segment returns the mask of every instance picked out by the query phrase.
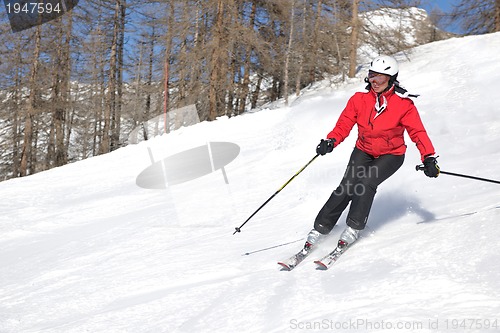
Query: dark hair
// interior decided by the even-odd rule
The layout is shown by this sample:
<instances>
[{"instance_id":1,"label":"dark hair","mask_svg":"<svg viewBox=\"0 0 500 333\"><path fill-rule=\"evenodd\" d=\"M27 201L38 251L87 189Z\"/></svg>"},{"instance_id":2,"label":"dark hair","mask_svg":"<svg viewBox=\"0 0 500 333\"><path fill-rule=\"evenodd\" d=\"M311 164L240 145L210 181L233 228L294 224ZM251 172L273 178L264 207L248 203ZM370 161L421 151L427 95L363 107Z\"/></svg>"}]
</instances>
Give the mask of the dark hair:
<instances>
[{"instance_id":1,"label":"dark hair","mask_svg":"<svg viewBox=\"0 0 500 333\"><path fill-rule=\"evenodd\" d=\"M391 76L389 80L389 86L391 86L397 82L399 85L399 82L397 80L398 73L395 73L397 74Z\"/></svg>"}]
</instances>

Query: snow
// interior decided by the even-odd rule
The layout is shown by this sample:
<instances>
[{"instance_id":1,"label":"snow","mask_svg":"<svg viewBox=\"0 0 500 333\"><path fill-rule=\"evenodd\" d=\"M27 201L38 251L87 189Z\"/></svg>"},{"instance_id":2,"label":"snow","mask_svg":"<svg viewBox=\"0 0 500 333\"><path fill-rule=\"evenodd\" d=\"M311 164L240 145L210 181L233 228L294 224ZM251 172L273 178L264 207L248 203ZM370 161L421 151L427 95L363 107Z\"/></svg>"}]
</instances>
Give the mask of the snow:
<instances>
[{"instance_id":1,"label":"snow","mask_svg":"<svg viewBox=\"0 0 500 333\"><path fill-rule=\"evenodd\" d=\"M438 28L434 26L430 20L426 10L414 7L403 8L403 9L385 7L371 11L362 12L359 16L363 24L363 28L362 35L357 57L358 63L369 62L375 57L381 54L391 53L387 50L401 50L401 43L407 46L404 48L414 47L429 42L431 37L431 32Z\"/></svg>"},{"instance_id":2,"label":"snow","mask_svg":"<svg viewBox=\"0 0 500 333\"><path fill-rule=\"evenodd\" d=\"M355 140L356 131L332 153L317 159L265 207L235 236L232 231L314 156L315 144L329 132L352 93L363 90L363 71L358 78L336 88L323 85L307 91L288 108L282 107L198 124L104 155L27 177L0 182L0 332L308 332L313 331L482 332L500 329L500 255L497 244L500 237L499 185L443 175L433 180L414 170L420 155L409 139L405 164L394 176L380 186L368 224L361 239L328 271L316 271L312 261L332 250L345 223L343 216L326 241L303 264L291 272L280 271L276 262L299 250L316 214L340 180ZM498 86L500 33L441 41L415 48L408 59L400 55L400 80L410 92L422 94L415 102L438 152L441 170L499 179L500 118L495 95ZM150 151L155 161L213 141L238 143L241 155L225 167L229 183L225 183L221 171L163 190L149 190L136 186L136 177L151 164Z\"/></svg>"},{"instance_id":3,"label":"snow","mask_svg":"<svg viewBox=\"0 0 500 333\"><path fill-rule=\"evenodd\" d=\"M367 25L366 30L380 30L387 29L397 31L401 31L406 43L411 44L409 45L416 43L415 34L408 32L414 31L414 27L417 22L421 23L429 19L426 10L414 7L411 7L406 9L386 8L382 8L364 13L360 15L365 24Z\"/></svg>"}]
</instances>

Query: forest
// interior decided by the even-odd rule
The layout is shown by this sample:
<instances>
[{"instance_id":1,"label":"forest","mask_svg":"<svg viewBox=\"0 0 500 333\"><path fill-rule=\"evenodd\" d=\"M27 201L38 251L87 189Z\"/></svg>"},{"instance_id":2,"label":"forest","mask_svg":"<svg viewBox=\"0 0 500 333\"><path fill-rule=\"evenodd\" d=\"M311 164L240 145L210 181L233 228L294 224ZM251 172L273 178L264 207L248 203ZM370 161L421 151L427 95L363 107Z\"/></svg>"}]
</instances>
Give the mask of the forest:
<instances>
[{"instance_id":1,"label":"forest","mask_svg":"<svg viewBox=\"0 0 500 333\"><path fill-rule=\"evenodd\" d=\"M302 89L321 80L330 80L333 85L356 75L360 62L365 60L360 53L361 46L368 46L373 54L394 54L415 46L454 36L444 30L448 24L459 24L463 35L488 33L500 30L500 1L460 1L449 14L435 9L409 27L406 18L414 16L412 8L421 6L421 1L305 0L181 0L81 0L75 8L59 18L20 32L12 32L6 12L0 13L0 180L25 176L112 151L128 144L129 133L138 128L142 141L155 134L146 125L150 119L167 114L184 107L194 108L200 121L211 121L222 116L232 117L281 99L287 104L290 96L299 95ZM401 24L385 28L375 21L388 14L383 9L391 9L392 20ZM167 132L184 124L164 124L162 131Z\"/></svg>"}]
</instances>

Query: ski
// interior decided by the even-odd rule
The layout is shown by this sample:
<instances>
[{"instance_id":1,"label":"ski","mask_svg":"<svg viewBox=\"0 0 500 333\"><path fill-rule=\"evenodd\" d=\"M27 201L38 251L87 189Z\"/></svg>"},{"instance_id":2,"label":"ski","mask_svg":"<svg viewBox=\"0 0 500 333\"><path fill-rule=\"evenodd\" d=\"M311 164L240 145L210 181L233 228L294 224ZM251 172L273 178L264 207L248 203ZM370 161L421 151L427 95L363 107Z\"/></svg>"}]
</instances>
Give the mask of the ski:
<instances>
[{"instance_id":1,"label":"ski","mask_svg":"<svg viewBox=\"0 0 500 333\"><path fill-rule=\"evenodd\" d=\"M283 261L279 261L278 263L281 267L282 265L282 270L289 271L293 269L298 265L310 254L312 249L311 246L306 245L303 249L294 255Z\"/></svg>"},{"instance_id":2,"label":"ski","mask_svg":"<svg viewBox=\"0 0 500 333\"><path fill-rule=\"evenodd\" d=\"M322 258L318 260L317 260L313 262L317 265L317 269L322 270L326 270L330 268L340 257L347 249L348 248L347 243L341 240L339 240L337 247L331 252Z\"/></svg>"}]
</instances>

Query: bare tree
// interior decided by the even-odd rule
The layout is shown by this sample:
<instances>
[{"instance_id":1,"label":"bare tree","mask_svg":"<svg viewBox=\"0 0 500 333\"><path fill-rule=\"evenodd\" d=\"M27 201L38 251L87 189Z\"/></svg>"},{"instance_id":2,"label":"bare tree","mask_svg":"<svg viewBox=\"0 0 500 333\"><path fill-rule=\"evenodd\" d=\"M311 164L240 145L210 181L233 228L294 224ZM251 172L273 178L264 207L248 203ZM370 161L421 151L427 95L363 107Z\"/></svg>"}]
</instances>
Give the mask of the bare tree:
<instances>
[{"instance_id":1,"label":"bare tree","mask_svg":"<svg viewBox=\"0 0 500 333\"><path fill-rule=\"evenodd\" d=\"M290 58L292 50L294 31L295 7L295 0L292 0L289 25L290 25L288 40L288 44L285 57L284 76L284 93L285 105L288 106L288 100L289 72L289 68Z\"/></svg>"},{"instance_id":2,"label":"bare tree","mask_svg":"<svg viewBox=\"0 0 500 333\"><path fill-rule=\"evenodd\" d=\"M350 60L349 71L349 77L352 78L355 76L357 68L357 54L359 29L359 25L360 25L358 16L359 0L353 0L352 5L352 12L351 31L350 46L349 48L350 52L349 56Z\"/></svg>"},{"instance_id":3,"label":"bare tree","mask_svg":"<svg viewBox=\"0 0 500 333\"><path fill-rule=\"evenodd\" d=\"M210 120L215 120L219 111L223 104L221 100L220 82L223 68L222 68L224 60L223 58L223 54L227 45L225 43L226 41L224 37L225 32L223 28L225 5L224 0L217 0L215 27L213 37L214 42L211 53L210 64L209 103L209 110L208 116Z\"/></svg>"},{"instance_id":4,"label":"bare tree","mask_svg":"<svg viewBox=\"0 0 500 333\"><path fill-rule=\"evenodd\" d=\"M66 120L69 113L70 97L70 78L71 68L70 47L72 27L72 13L57 20L55 24L55 36L53 53L52 70L51 104L53 108L48 143L46 161L46 169L55 166L61 166L67 163L67 145L65 141L66 137L65 132L70 131L70 127Z\"/></svg>"},{"instance_id":5,"label":"bare tree","mask_svg":"<svg viewBox=\"0 0 500 333\"><path fill-rule=\"evenodd\" d=\"M495 32L500 31L500 0L460 0L458 3L452 13L451 17L452 21L459 23L467 34L478 34Z\"/></svg>"},{"instance_id":6,"label":"bare tree","mask_svg":"<svg viewBox=\"0 0 500 333\"><path fill-rule=\"evenodd\" d=\"M161 0L157 1L141 0L86 0L85 5L79 6L59 20L16 34L9 34L7 24L0 25L0 121L4 126L0 131L0 178L24 176L49 168L111 151L120 147L128 135L136 126L167 111L195 103L201 120L212 120L222 115L234 116L261 105L284 97L287 104L291 87L298 95L303 87L325 78L343 79L346 74L354 75L360 55L356 53L359 45L366 43L366 18L362 15L370 2L374 10L382 5L396 8L416 2L399 0L371 2L355 0ZM462 0L456 12L465 21L473 17L490 25L482 31L494 31L500 24L500 0L478 1ZM388 39L386 34L370 31L370 39L377 51L396 52L408 46L401 40L404 33L403 24ZM439 31L421 28L418 38L425 41L439 38ZM470 31L479 31L479 26L470 25ZM146 130L142 132L145 139L150 137ZM472 3L481 5L474 9ZM401 23L405 13L401 12Z\"/></svg>"},{"instance_id":7,"label":"bare tree","mask_svg":"<svg viewBox=\"0 0 500 333\"><path fill-rule=\"evenodd\" d=\"M99 152L101 153L106 153L116 148L118 139L117 134L119 123L119 118L121 115L120 109L121 105L117 92L121 82L119 82L121 75L119 74L121 70L120 63L120 57L123 51L123 44L121 43L124 18L125 14L125 5L124 0L115 0L115 9L113 21L113 35L111 45L111 50L109 58L109 79L107 106L105 109L102 139Z\"/></svg>"},{"instance_id":8,"label":"bare tree","mask_svg":"<svg viewBox=\"0 0 500 333\"><path fill-rule=\"evenodd\" d=\"M35 115L37 111L37 104L39 96L39 87L37 83L39 73L39 69L41 48L41 33L42 27L37 25L34 40L34 48L32 60L32 65L29 82L29 95L28 102L26 106L26 110L24 132L24 138L22 148L19 175L23 177L35 172L35 162L36 158L34 158L36 151L33 150L34 142L35 129L34 127Z\"/></svg>"}]
</instances>

